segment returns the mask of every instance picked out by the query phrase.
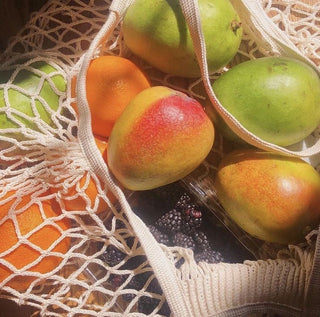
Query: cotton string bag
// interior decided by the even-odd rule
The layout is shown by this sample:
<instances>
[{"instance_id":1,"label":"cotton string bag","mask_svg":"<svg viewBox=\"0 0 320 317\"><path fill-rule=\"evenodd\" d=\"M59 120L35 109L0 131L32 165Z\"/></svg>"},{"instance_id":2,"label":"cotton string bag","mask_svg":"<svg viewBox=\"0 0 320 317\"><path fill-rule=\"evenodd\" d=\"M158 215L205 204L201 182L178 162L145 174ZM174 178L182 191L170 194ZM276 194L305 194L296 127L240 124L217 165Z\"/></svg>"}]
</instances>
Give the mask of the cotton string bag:
<instances>
[{"instance_id":1,"label":"cotton string bag","mask_svg":"<svg viewBox=\"0 0 320 317\"><path fill-rule=\"evenodd\" d=\"M0 268L5 267L13 273L0 282L0 296L22 304L33 305L41 316L144 316L139 311L139 302L146 297L155 300L153 309L148 315L167 315L170 310L173 316L236 316L277 312L290 316L316 316L319 309L318 297L319 273L319 243L316 231L310 233L302 245L293 245L278 252L274 258L234 264L224 263L217 264L195 263L191 250L177 247L168 247L157 243L142 220L133 213L126 193L119 188L109 172L94 142L85 93L85 74L90 60L96 56L110 54L132 57L122 42L121 33L121 19L130 1L51 1L40 10L11 42L2 57L2 70L13 71L7 81L1 83L6 107L1 108L1 113L10 117L15 124L1 132L0 206L0 212L8 203L11 207L7 215L1 215L0 226L11 221L20 239L0 254ZM244 42L248 47L239 53L238 59L275 54L300 56L318 70L320 44L316 41L319 34L319 5L311 2L266 1L232 1L245 24ZM197 18L197 4L192 1L181 1L198 54L205 84L207 75L202 37ZM28 196L40 209L45 220L25 236L19 232L19 217L29 206L19 202ZM26 95L32 100L35 126L29 127L13 114L21 115L27 122L31 116L10 108L9 92L13 89ZM318 152L317 145L312 146L301 153L262 143L246 131L231 117L231 127L257 146L290 155L308 157ZM61 236L46 250L41 250L29 237L49 226L58 228ZM6 257L22 245L39 252L40 256L24 267L19 268ZM193 89L198 81L180 87L170 75L155 73L141 61L141 67L150 72L152 81L181 89L193 95ZM38 90L30 92L18 85L16 78L25 71L36 74L40 78ZM45 273L34 272L31 268L50 255L60 260L57 266ZM40 93L43 84L48 84L58 96L58 108L53 110ZM120 249L123 255L119 263L106 264L103 255L107 248ZM19 275L34 278L26 290L18 291L9 284ZM83 209L67 210L66 201L74 197L82 197L86 203ZM44 217L44 207L47 201L57 202L60 211L53 217ZM35 106L39 100L51 116L53 123L43 123ZM66 238L72 241L66 252L54 252L54 247ZM50 75L34 66L43 60L55 69ZM56 75L61 75L66 81L66 89L58 88L54 80ZM137 290L129 283L141 276L146 278ZM214 105L222 113L221 107L207 84L206 87ZM89 196L87 190L92 182L96 185L97 195L93 198ZM57 221L69 220L70 226L65 230L59 230ZM78 76L76 95L71 91L71 78ZM106 211L100 214L94 213L101 204L107 204ZM159 292L152 292L149 287L154 283L159 283ZM290 20L289 16L296 13L303 17L297 21ZM78 115L70 104L77 103ZM110 199L110 191L116 196L116 202ZM175 266L183 257L184 263L179 267ZM317 131L310 138L318 140ZM219 156L221 149L213 149ZM279 30L284 25L285 32Z\"/></svg>"}]
</instances>

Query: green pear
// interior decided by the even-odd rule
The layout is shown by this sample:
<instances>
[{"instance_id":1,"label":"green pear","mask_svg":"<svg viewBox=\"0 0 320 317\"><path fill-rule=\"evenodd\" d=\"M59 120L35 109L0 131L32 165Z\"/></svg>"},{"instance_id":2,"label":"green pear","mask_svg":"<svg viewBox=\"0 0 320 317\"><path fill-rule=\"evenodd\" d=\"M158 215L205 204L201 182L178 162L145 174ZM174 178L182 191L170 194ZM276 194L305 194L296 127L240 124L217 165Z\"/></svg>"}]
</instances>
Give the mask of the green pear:
<instances>
[{"instance_id":1,"label":"green pear","mask_svg":"<svg viewBox=\"0 0 320 317\"><path fill-rule=\"evenodd\" d=\"M184 77L200 77L200 70L194 50L192 40L178 0L136 0L128 9L124 17L123 26L123 34L125 43L132 52L156 68L166 73ZM207 59L209 72L212 73L226 65L236 54L240 44L242 36L242 29L239 17L229 0L199 0L199 8L202 28L206 43Z\"/></svg>"},{"instance_id":2,"label":"green pear","mask_svg":"<svg viewBox=\"0 0 320 317\"><path fill-rule=\"evenodd\" d=\"M284 244L301 242L307 233L319 224L320 220L320 177L317 171L309 164L301 159L274 154L253 149L232 151L223 158L219 166L214 182L214 187L218 199L228 215L245 231L255 237L266 241Z\"/></svg>"}]
</instances>

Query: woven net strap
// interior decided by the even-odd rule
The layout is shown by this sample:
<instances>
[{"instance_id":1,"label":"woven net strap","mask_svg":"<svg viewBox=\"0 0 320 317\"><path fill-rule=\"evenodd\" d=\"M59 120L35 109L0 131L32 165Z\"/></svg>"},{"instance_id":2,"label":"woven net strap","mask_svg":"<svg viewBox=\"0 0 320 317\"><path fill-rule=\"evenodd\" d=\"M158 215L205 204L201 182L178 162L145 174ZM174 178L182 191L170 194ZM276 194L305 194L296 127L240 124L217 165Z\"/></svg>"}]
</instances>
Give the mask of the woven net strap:
<instances>
[{"instance_id":1,"label":"woven net strap","mask_svg":"<svg viewBox=\"0 0 320 317\"><path fill-rule=\"evenodd\" d=\"M279 252L277 259L246 261L242 264L232 264L228 263L210 264L202 262L196 265L194 261L186 252L182 254L186 261L178 272L187 299L190 303L193 316L251 316L257 314L274 313L286 316L317 316L311 308L307 306L305 301L308 282L311 278L311 272L314 250L312 246L303 250L296 246L288 246L290 247Z\"/></svg>"},{"instance_id":2,"label":"woven net strap","mask_svg":"<svg viewBox=\"0 0 320 317\"><path fill-rule=\"evenodd\" d=\"M195 51L198 59L205 88L214 107L233 131L248 143L259 148L270 151L291 156L308 157L312 156L320 152L320 139L313 145L306 149L299 151L292 150L264 141L248 130L231 114L224 108L217 98L211 86L207 64L206 51L206 47L201 25L199 8L197 0L181 0L180 3L188 25L193 42ZM242 0L234 3L240 14L245 11L241 8L241 4L245 5L248 10L245 14L240 16L241 18L245 17L245 21L260 32L263 39L277 53L284 55L298 57L310 64L319 72L315 65L308 59L307 59L297 50L284 33L270 22L270 18L265 14L260 3L256 1Z\"/></svg>"},{"instance_id":3,"label":"woven net strap","mask_svg":"<svg viewBox=\"0 0 320 317\"><path fill-rule=\"evenodd\" d=\"M136 304L139 297L153 295L146 291L147 283L140 291L127 289L126 285L135 274L140 275L147 269L149 273L154 273L160 284L174 316L248 316L252 313L277 312L292 316L317 316L318 309L319 261L319 239L315 255L316 261L313 262L314 244L307 248L292 247L287 253L275 260L247 262L243 264L196 264L191 250L180 248L160 247L153 238L143 222L132 211L125 197L113 179L94 144L85 92L85 76L88 65L93 56L124 52L113 44L108 46L117 35L116 25L121 26L121 17L131 1L112 1L110 8L106 1L89 1L90 5L84 4L84 0L70 0L68 6L67 1L52 0L51 4L32 27L11 46L12 50L8 56L18 60L20 54L13 49L22 43L25 50L31 49L34 55L45 54L50 61L55 57L72 68L62 65L61 73L70 80L74 73L78 74L77 103L79 114L79 125L73 120L61 117L63 124L58 131L59 141L53 133L57 133L56 129L44 130L42 135L33 131L34 143L31 148L29 142L14 142L22 146L28 146L27 159L37 160L36 152L42 160L31 168L16 169L14 164L1 172L17 176L10 180L11 185L15 179L17 187L35 191L35 182L29 181L29 174L43 177L44 183L56 186L65 185L67 190L72 183L78 185L84 171L88 172L88 180L94 177L99 190L96 200L100 197L108 201L104 191L105 185L114 192L134 230L124 221L125 228L116 228L118 220L125 220L122 214L115 213L117 217L112 218L111 228L106 228L100 216L95 213L94 202L81 190L75 194L86 198L88 205L84 210L74 210L69 213L65 212L58 217L69 218L74 221L74 227L62 234L73 237L73 246L63 258L63 262L59 267L72 268L71 273L58 274L58 268L44 276L48 287L39 285L40 289L31 288L24 293L19 293L5 286L4 290L10 292L10 298L20 303L27 303L38 308L43 316L142 316L132 302L121 305L122 295L134 295ZM146 255L143 265L128 271L120 268L122 262L110 267L105 264L101 257L108 246L114 246L127 253L123 263L137 256ZM73 6L80 8L70 13L61 28L54 28L58 17ZM101 30L95 38L90 32L81 35L84 27L76 27L83 19L95 30ZM75 41L65 42L63 35L68 28L76 32ZM125 278L123 283L115 287L110 282L112 276ZM51 51L41 51L41 46L50 39L54 44ZM137 235L132 246L122 242L133 234ZM83 56L83 41L92 43L88 51ZM63 104L67 109L74 100L69 95ZM58 198L62 207L65 203L58 194L47 194L51 198ZM88 271L95 276L89 282L82 275ZM249 12L240 0L237 5L244 7L244 14L251 21ZM182 257L186 261L178 270L174 265ZM90 296L102 298L101 303L90 303ZM169 76L156 82L169 84ZM253 25L252 32L256 34L257 39L261 36ZM0 178L0 184L7 184L8 178ZM77 292L81 289L80 295L70 295L69 290ZM77 137L71 133L76 127L78 132ZM269 49L263 40L260 47ZM42 33L35 27L39 25L43 28ZM88 19L88 10L91 10L92 18ZM1 150L1 156L6 158L5 151ZM21 175L26 177L26 181L21 182ZM65 126L70 127L66 136ZM79 171L79 176L73 175L75 171ZM138 239L144 250L138 246ZM107 12L108 20L104 23ZM17 275L25 272L16 271ZM146 266L150 262L152 268ZM38 274L39 279L44 277ZM272 50L276 51L276 45ZM256 47L251 48L254 52Z\"/></svg>"},{"instance_id":4,"label":"woven net strap","mask_svg":"<svg viewBox=\"0 0 320 317\"><path fill-rule=\"evenodd\" d=\"M320 70L311 59L300 51L289 38L287 34L281 30L278 26L276 26L263 8L261 1L243 0L241 1L231 1L236 9L241 18L242 23L248 30L251 37L267 50L274 53L298 59L305 63L309 64L318 74L320 74Z\"/></svg>"},{"instance_id":5,"label":"woven net strap","mask_svg":"<svg viewBox=\"0 0 320 317\"><path fill-rule=\"evenodd\" d=\"M304 316L318 316L320 309L320 301L319 303L320 292L319 288L320 282L320 235L318 234L315 251L313 265L311 271L310 278L308 279L307 288L304 301ZM320 232L320 228L319 226L318 232Z\"/></svg>"},{"instance_id":6,"label":"woven net strap","mask_svg":"<svg viewBox=\"0 0 320 317\"><path fill-rule=\"evenodd\" d=\"M200 20L200 16L197 0L181 0L180 4L188 25L201 70L202 76L206 90L213 105L232 129L235 132L250 144L262 149L292 156L308 157L319 153L320 149L320 139L310 148L300 151L292 151L287 149L262 140L243 127L220 103L213 91L211 87L208 70L206 56L206 48ZM298 58L309 64L319 73L319 70L313 62L300 53L288 38L285 33L273 25L269 18L265 13L260 3L256 1L243 0L241 1L235 1L235 5L241 15L242 21L247 22L254 29L260 32L263 41L269 45L273 51L283 55ZM301 315L301 311L294 308L294 302L289 306L279 304L281 297L276 291L291 290L286 296L293 296L294 292L294 288L298 291L305 288L300 285L296 288L288 285L288 275L282 281L283 273L278 272L281 277L268 274L270 283L270 289L263 283L263 290L259 293L258 282L251 284L249 289L255 289L254 301L250 304L250 300L246 296L246 301L243 307L232 308L226 312L218 315L225 316L237 316L254 312L264 312L268 310L287 312L291 310L291 316L297 316ZM305 308L304 313L307 316L316 316L319 306L316 299L320 297L316 286L319 279L319 265L320 259L317 251L314 259L312 271L312 278L308 280L308 276L301 277L304 273L305 268L301 267L296 270L288 270L299 275L299 280L305 282L309 282L304 304ZM238 276L243 276L259 278L261 273L263 277L266 274L261 267L253 273L240 272L242 266L238 266L230 272L232 277L239 268ZM248 9L242 16L240 6L244 6ZM268 269L272 268L273 263L264 262ZM276 292L277 295L273 300L267 296ZM228 284L227 274L225 274L223 279L225 284ZM287 263L283 263L282 269L287 270ZM271 285L275 281L279 281L280 285ZM234 284L240 285L246 285L239 281ZM219 294L224 293L219 286ZM319 241L317 241L317 250L319 247ZM216 302L223 302L222 298ZM232 287L232 283L226 287ZM242 288L241 293L246 292ZM230 301L229 307L233 307ZM230 299L235 298L230 295ZM221 285L222 288L226 285Z\"/></svg>"},{"instance_id":7,"label":"woven net strap","mask_svg":"<svg viewBox=\"0 0 320 317\"><path fill-rule=\"evenodd\" d=\"M114 0L112 7L112 11L107 21L93 42L83 59L78 78L77 87L78 105L80 117L79 126L79 137L83 150L95 173L108 184L119 200L135 232L139 238L149 260L175 316L189 316L199 312L200 306L195 304L200 302L208 307L213 297L222 307L212 306L206 313L220 312L224 314L235 314L242 312L266 311L268 307L275 310L288 306L293 313L301 311L301 305L304 292L302 285L306 283L308 270L303 266L297 266L289 261L254 262L252 266L248 265L223 266L223 270L219 272L219 266L210 266L198 267L207 277L201 279L201 283L197 286L197 278L183 282L177 278L175 269L165 256L141 220L135 216L121 191L114 182L101 158L92 149L94 145L91 129L90 116L85 94L85 76L90 61L100 43L107 38L119 21L126 6ZM190 27L198 56L200 61L204 79L207 79L207 88L210 87L206 65L205 48L199 20L199 15L196 1L182 1L181 5ZM250 143L254 143L258 140L259 147L292 155L299 155L265 143L245 130L244 138ZM285 298L290 297L295 293L299 295L300 300L295 303L285 303ZM233 289L235 285L241 288L241 298L227 290ZM267 275L270 284L268 288L260 287L262 280ZM275 298L271 298L276 289L286 295L282 297L278 293ZM289 285L296 277L300 282L294 285ZM284 272L291 274L294 279L288 279ZM232 283L228 283L228 276L234 276ZM244 278L249 278L250 284L244 282ZM211 91L214 102L218 102ZM226 116L232 118L228 113L222 111ZM196 25L196 34L192 31ZM234 126L239 127L235 120ZM201 315L207 315L204 310ZM220 296L224 293L226 298ZM220 291L225 287L225 292ZM219 284L223 280L223 285ZM216 292L221 295L217 296Z\"/></svg>"},{"instance_id":8,"label":"woven net strap","mask_svg":"<svg viewBox=\"0 0 320 317\"><path fill-rule=\"evenodd\" d=\"M101 156L95 146L91 128L91 124L90 113L86 96L86 73L92 57L100 43L110 36L123 14L126 7L130 5L130 1L113 1L107 21L96 36L84 57L82 63L79 73L77 83L77 90L79 117L79 134L78 136L84 152L94 172L109 185L112 191L117 197L145 251L149 261L155 273L174 315L177 316L190 316L190 310L183 294L181 286L177 279L174 266L166 257L161 248L145 225L132 211L123 193L114 182Z\"/></svg>"},{"instance_id":9,"label":"woven net strap","mask_svg":"<svg viewBox=\"0 0 320 317\"><path fill-rule=\"evenodd\" d=\"M228 264L220 264L212 268L201 263L199 266L198 277L193 277L192 281L185 282L185 285L189 290L188 294L194 313L201 312L200 316L248 316L254 313L260 313L271 312L293 316L301 316L303 309L303 303L305 282L308 276L306 271L299 265L297 261L279 260L275 261L265 261L249 262L240 265ZM190 290L192 286L195 297Z\"/></svg>"}]
</instances>

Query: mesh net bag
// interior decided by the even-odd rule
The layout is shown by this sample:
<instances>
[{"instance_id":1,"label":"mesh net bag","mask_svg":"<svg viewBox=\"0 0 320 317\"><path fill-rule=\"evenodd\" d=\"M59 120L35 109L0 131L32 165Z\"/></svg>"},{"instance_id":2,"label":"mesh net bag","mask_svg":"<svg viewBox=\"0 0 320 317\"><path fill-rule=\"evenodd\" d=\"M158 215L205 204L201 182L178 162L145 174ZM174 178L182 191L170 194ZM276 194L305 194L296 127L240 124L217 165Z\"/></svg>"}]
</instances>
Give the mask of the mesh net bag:
<instances>
[{"instance_id":1,"label":"mesh net bag","mask_svg":"<svg viewBox=\"0 0 320 317\"><path fill-rule=\"evenodd\" d=\"M37 308L37 316L244 316L274 313L292 316L318 316L319 255L317 231L311 231L302 245L291 245L280 250L267 244L259 244L230 223L214 198L207 175L216 170L217 159L225 154L223 140L219 138L207 159L200 168L183 180L187 184L202 188L204 197L216 215L234 231L242 242L256 250L257 260L240 263L196 263L191 249L159 245L142 219L133 212L129 197L132 193L121 189L113 179L94 141L90 124L90 115L85 96L85 76L89 61L100 55L120 55L133 60L149 74L152 84L162 84L182 91L199 99L204 98L197 88L202 79L182 80L160 72L134 57L124 45L121 30L123 12L132 1L86 0L51 0L33 16L16 37L12 38L1 59L0 82L0 286L0 297ZM315 1L232 1L245 24L242 43L233 63L268 55L286 55L298 57L309 63L319 72L320 48L319 3ZM271 145L272 150L305 157L318 169L318 148L319 132L315 130L297 153L294 149L280 149ZM190 25L197 26L197 11L193 1L181 1L182 6ZM200 56L203 45L196 26L193 30L195 44ZM77 90L73 90L72 79L77 76ZM257 141L260 147L270 149L270 145ZM239 134L244 132L236 123L232 122ZM255 136L244 136L251 142L256 142ZM205 66L202 65L203 77L207 76ZM209 79L214 80L219 73Z\"/></svg>"}]
</instances>

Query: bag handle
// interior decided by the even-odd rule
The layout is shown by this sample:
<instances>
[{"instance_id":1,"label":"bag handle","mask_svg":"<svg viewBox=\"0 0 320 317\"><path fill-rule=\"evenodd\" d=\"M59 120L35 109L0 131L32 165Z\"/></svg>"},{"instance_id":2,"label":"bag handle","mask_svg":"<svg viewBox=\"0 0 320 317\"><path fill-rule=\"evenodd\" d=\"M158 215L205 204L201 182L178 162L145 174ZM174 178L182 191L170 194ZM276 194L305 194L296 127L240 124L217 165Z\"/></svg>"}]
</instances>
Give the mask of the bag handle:
<instances>
[{"instance_id":1,"label":"bag handle","mask_svg":"<svg viewBox=\"0 0 320 317\"><path fill-rule=\"evenodd\" d=\"M199 62L205 87L212 103L216 110L221 114L233 131L239 135L249 143L262 149L276 152L282 154L293 156L311 156L320 152L320 139L308 149L300 151L291 151L264 141L254 135L247 130L229 113L223 107L218 100L213 91L210 84L206 59L206 54L205 43L201 27L199 10L197 0L180 0L181 7L187 21L192 39L194 43L195 51ZM250 14L245 14L255 21L254 25L258 27L264 38L268 38L273 48L278 50L281 54L298 58L311 65L319 73L319 69L308 59L303 56L294 46L286 36L280 29L276 30L265 13L259 1L253 0L235 0L238 4L242 3L246 8L250 10ZM303 316L316 316L320 307L318 299L319 295L318 287L320 279L320 228L319 226L313 265L310 275L307 282L307 289L305 293L304 309ZM245 306L244 309L250 311L250 307Z\"/></svg>"},{"instance_id":2,"label":"bag handle","mask_svg":"<svg viewBox=\"0 0 320 317\"><path fill-rule=\"evenodd\" d=\"M82 58L78 76L76 89L77 95L77 103L79 115L79 123L78 136L82 150L88 161L91 168L102 181L110 188L117 198L127 216L129 221L138 237L164 293L172 312L173 316L194 316L187 297L185 296L183 286L177 274L175 268L140 218L133 213L123 193L113 180L113 179L95 144L91 128L91 118L86 95L86 73L91 60L100 44L111 35L115 28L119 23L126 9L134 0L113 0L110 8L110 12L106 21L92 42L87 52ZM196 50L198 57L201 62L201 67L207 88L209 92L211 88L208 78L208 72L206 64L205 46L202 34L197 4L196 0L181 0L183 11L186 12L187 21L193 21L197 26L194 32L191 32L197 48ZM213 102L223 109L211 90L211 98Z\"/></svg>"},{"instance_id":3,"label":"bag handle","mask_svg":"<svg viewBox=\"0 0 320 317\"><path fill-rule=\"evenodd\" d=\"M286 56L298 59L312 67L320 76L320 70L315 63L306 56L302 54L285 33L274 24L261 5L261 1L249 0L230 0L237 11L243 24L247 26L250 30L250 36L254 38L260 44L264 46L266 50L274 52Z\"/></svg>"},{"instance_id":4,"label":"bag handle","mask_svg":"<svg viewBox=\"0 0 320 317\"><path fill-rule=\"evenodd\" d=\"M313 264L310 274L308 278L304 301L304 312L303 316L318 316L320 308L319 298L320 292L319 288L320 282L320 227L319 225L317 239L315 245L314 257Z\"/></svg>"},{"instance_id":5,"label":"bag handle","mask_svg":"<svg viewBox=\"0 0 320 317\"><path fill-rule=\"evenodd\" d=\"M96 147L91 127L91 117L86 94L86 74L91 60L100 44L104 42L112 33L119 23L126 9L134 0L113 0L110 8L110 12L106 21L92 42L88 50L84 55L81 64L77 80L77 85L76 89L77 95L77 104L79 115L78 136L82 150L95 174L109 187L118 200L142 246L163 291L174 316L183 316L187 317L192 316L189 304L184 294L181 283L179 283L174 264L168 258L144 223L132 210L124 194L120 188L114 181L99 151Z\"/></svg>"},{"instance_id":6,"label":"bag handle","mask_svg":"<svg viewBox=\"0 0 320 317\"><path fill-rule=\"evenodd\" d=\"M213 106L232 130L240 137L248 143L254 146L264 150L290 156L305 157L310 157L320 152L320 138L314 144L308 148L298 151L291 150L268 142L261 139L241 125L239 121L223 107L212 90L208 71L206 55L206 47L201 25L199 9L197 0L179 0L181 8L189 28L190 34L193 41L194 49L200 66L203 82L207 93ZM260 30L273 46L281 49L280 53L284 55L293 55L302 59L309 64L312 64L319 74L319 71L310 60L308 60L294 48L294 46L286 36L280 29L275 33L276 26L271 27L272 23L266 14L262 14L263 9L259 1L253 0L236 0L235 3L242 3L246 8L250 10L250 14L256 22L255 25L259 26ZM270 31L264 32L265 28Z\"/></svg>"}]
</instances>

